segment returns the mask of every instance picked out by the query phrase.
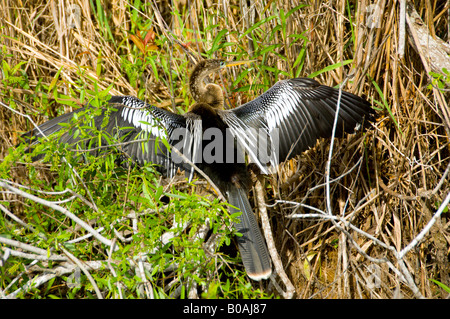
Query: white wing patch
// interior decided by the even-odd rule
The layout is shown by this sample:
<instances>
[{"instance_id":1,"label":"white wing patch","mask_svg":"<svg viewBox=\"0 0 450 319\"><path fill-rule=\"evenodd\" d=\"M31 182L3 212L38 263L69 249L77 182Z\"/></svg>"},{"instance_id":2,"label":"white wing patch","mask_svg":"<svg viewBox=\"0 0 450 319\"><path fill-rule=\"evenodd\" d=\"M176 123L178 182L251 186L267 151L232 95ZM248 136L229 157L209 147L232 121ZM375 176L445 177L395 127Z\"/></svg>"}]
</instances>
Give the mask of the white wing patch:
<instances>
[{"instance_id":1,"label":"white wing patch","mask_svg":"<svg viewBox=\"0 0 450 319\"><path fill-rule=\"evenodd\" d=\"M222 113L222 118L229 127L232 133L243 146L248 153L252 161L258 165L262 172L266 174L271 170L275 169L279 163L280 131L282 123L286 123L289 121L297 121L295 113L299 111L299 103L302 103L299 94L289 82L281 84L284 80L277 83L279 89L266 95L264 100L261 100L261 106L260 111L264 111L264 116L260 117L259 129L253 129L230 112L226 112ZM269 150L269 153L260 150L261 147Z\"/></svg>"},{"instance_id":2,"label":"white wing patch","mask_svg":"<svg viewBox=\"0 0 450 319\"><path fill-rule=\"evenodd\" d=\"M266 111L267 125L270 131L276 128L279 128L281 122L288 119L294 111L298 103L298 101L294 99L297 95L295 91L288 88L284 88L280 94L273 98L270 102L276 105L276 107L272 107Z\"/></svg>"},{"instance_id":3,"label":"white wing patch","mask_svg":"<svg viewBox=\"0 0 450 319\"><path fill-rule=\"evenodd\" d=\"M154 136L167 138L167 135L161 123L156 120L147 109L135 109L124 107L121 114L124 120L125 120L132 125L137 128L141 128L142 130L151 134Z\"/></svg>"}]
</instances>

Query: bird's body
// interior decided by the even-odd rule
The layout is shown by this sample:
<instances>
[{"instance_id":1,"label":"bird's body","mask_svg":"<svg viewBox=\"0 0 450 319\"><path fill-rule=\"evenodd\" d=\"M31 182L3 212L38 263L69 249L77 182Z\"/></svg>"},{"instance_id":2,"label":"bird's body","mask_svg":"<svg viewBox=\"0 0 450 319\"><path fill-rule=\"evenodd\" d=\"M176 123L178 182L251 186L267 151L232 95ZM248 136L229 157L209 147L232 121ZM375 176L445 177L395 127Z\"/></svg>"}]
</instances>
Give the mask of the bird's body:
<instances>
[{"instance_id":1,"label":"bird's body","mask_svg":"<svg viewBox=\"0 0 450 319\"><path fill-rule=\"evenodd\" d=\"M195 164L210 177L217 186L221 189L226 189L225 184L232 183L232 178L236 183L237 179L234 175L243 176L238 178L243 186L248 187L249 183L249 179L245 163L241 163L237 162L238 150L234 139L226 138L228 126L224 122L218 115L216 110L207 105L197 104L190 112L198 117L202 124L202 147L214 142L215 141L205 140L205 137L210 136L206 133L209 131L214 134L214 138L221 138L220 143L215 143L215 148L211 150L212 155L203 148L202 157L200 161ZM211 156L211 161L206 157Z\"/></svg>"},{"instance_id":2,"label":"bird's body","mask_svg":"<svg viewBox=\"0 0 450 319\"><path fill-rule=\"evenodd\" d=\"M243 236L237 238L244 265L249 276L255 280L268 278L271 273L271 262L267 248L247 196L251 185L251 179L243 155L244 150L263 173L268 173L268 168L296 155L314 145L318 138L331 136L337 102L339 94L338 90L322 85L311 79L301 78L281 81L256 99L232 110L223 110L224 97L220 87L214 84L203 85L204 77L227 66L242 64L238 62L227 63L219 60L207 60L199 63L194 69L190 78L190 91L196 102L185 114L179 115L145 103L133 97L125 96L113 96L109 102L116 110L109 113L109 123L102 127L105 112L95 118L96 127L119 137L124 144L121 150L141 165L146 161L160 165L160 171L167 176L173 175L178 167L190 172L191 177L194 169L175 156L175 152L169 152L158 138L165 138L172 147L176 148L204 172L227 198L232 207L232 211L241 210L240 222L234 225ZM346 92L342 92L340 111L337 124L337 137L344 131L350 132L365 119L369 120L373 111L365 100ZM38 137L51 134L60 129L59 123L69 122L75 111L42 124L39 130L35 130L31 133ZM81 142L70 133L64 133L59 141L72 144ZM148 138L148 148L143 148L141 143L127 143L143 137ZM159 150L154 152L156 142Z\"/></svg>"}]
</instances>

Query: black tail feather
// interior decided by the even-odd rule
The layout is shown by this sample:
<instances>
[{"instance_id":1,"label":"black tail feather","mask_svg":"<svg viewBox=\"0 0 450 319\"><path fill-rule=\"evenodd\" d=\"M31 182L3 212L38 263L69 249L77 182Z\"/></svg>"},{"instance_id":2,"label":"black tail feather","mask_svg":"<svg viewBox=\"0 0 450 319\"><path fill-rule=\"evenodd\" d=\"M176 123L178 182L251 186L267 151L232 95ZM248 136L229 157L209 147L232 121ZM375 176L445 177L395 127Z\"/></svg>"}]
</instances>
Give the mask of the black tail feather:
<instances>
[{"instance_id":1,"label":"black tail feather","mask_svg":"<svg viewBox=\"0 0 450 319\"><path fill-rule=\"evenodd\" d=\"M240 252L242 257L243 263L250 278L257 281L262 279L266 279L270 276L272 271L270 258L266 244L258 224L247 197L247 192L244 188L240 188L232 185L227 193L229 203L242 211L242 215L240 217L240 223L236 223L235 226L238 232L243 235L237 237ZM232 208L232 213L236 212L237 208Z\"/></svg>"}]
</instances>

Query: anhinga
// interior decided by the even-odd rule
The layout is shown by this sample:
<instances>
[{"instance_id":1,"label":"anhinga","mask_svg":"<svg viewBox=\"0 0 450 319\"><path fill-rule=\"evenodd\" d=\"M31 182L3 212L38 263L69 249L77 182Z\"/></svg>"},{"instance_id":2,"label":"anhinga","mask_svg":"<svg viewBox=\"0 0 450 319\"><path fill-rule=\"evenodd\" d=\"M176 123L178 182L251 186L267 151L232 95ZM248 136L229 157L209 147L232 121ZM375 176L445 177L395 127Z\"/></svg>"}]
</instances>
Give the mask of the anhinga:
<instances>
[{"instance_id":1,"label":"anhinga","mask_svg":"<svg viewBox=\"0 0 450 319\"><path fill-rule=\"evenodd\" d=\"M195 102L185 114L181 115L153 106L131 96L113 96L109 101L114 111L104 112L94 118L95 127L116 136L123 142L129 142L142 137L147 137L147 148L142 143L123 143L122 150L138 164L148 161L159 165L162 173L171 177L179 166L192 173L192 167L178 161L169 152L158 138L165 138L171 146L176 148L184 154L205 173L227 198L233 212L241 210L240 222L235 224L237 231L243 235L236 238L244 265L250 278L256 280L267 279L271 273L271 262L265 241L262 235L248 199L248 192L251 186L251 179L245 162L240 157L244 150L249 156L251 161L259 167L262 173L268 173L268 168L294 156L313 146L318 138L331 136L339 94L337 89L322 85L310 78L298 78L280 81L259 97L234 109L224 110L224 99L222 90L217 84L204 84L205 78L212 73L229 66L248 62L227 62L220 60L203 60L196 65L190 77L190 90ZM369 121L373 113L369 103L360 97L347 92L342 92L338 117L336 136L343 132L352 132L363 120ZM54 133L63 127L58 124L69 122L74 113L82 111L82 108L46 122L30 133L37 137ZM202 157L208 143L211 143L210 129L221 136L219 147L214 150L212 161ZM81 143L80 139L67 131L60 138L59 143ZM109 117L108 125L102 126L105 116ZM155 142L158 147L155 152Z\"/></svg>"}]
</instances>

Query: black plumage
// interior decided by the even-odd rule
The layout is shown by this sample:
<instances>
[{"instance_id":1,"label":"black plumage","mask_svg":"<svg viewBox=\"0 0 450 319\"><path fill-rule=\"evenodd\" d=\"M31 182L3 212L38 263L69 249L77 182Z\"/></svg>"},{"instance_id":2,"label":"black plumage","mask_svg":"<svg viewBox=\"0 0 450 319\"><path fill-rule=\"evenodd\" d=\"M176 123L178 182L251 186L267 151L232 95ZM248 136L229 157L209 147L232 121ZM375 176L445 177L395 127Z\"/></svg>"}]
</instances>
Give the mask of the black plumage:
<instances>
[{"instance_id":1,"label":"black plumage","mask_svg":"<svg viewBox=\"0 0 450 319\"><path fill-rule=\"evenodd\" d=\"M306 78L299 78L280 81L267 91L252 101L234 109L223 110L223 94L219 86L212 84L203 84L206 76L225 67L243 63L248 61L228 63L220 60L207 60L199 63L190 76L190 90L196 102L185 114L181 115L150 105L130 96L114 96L108 101L114 109L94 117L95 127L117 137L124 144L120 149L139 164L146 162L158 164L162 173L171 177L178 167L187 171L192 178L193 169L165 147L160 139L166 139L171 146L177 149L206 174L226 196L230 204L235 207L232 211L241 210L240 222L235 225L237 229L243 236L237 238L243 262L249 276L255 280L267 279L272 272L270 257L263 237L247 197L251 182L243 156L243 151L247 153L252 161L260 168L263 173L269 173L268 168L299 154L315 144L318 138L331 136L339 94L338 90L320 84L314 80ZM372 119L374 113L368 102L358 96L342 91L336 136L341 136L343 132L352 132L358 124L367 123ZM74 112L62 115L43 124L37 129L29 132L27 136L40 137L54 133L62 128L59 123L68 123L75 113L81 112L84 107ZM223 137L222 143L214 149L214 162L202 157L211 141L211 137L205 137L212 131ZM59 138L61 143L79 144L88 142L75 137L71 132L66 132ZM137 139L146 139L145 143L131 143ZM109 119L108 124L102 126L106 115ZM225 138L229 134L233 139Z\"/></svg>"}]
</instances>

